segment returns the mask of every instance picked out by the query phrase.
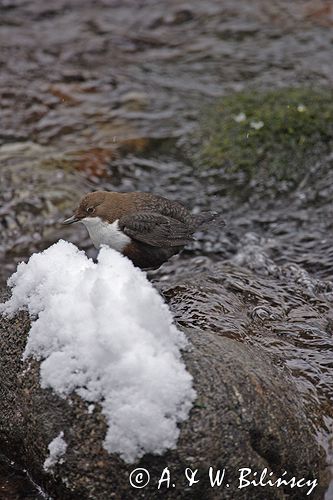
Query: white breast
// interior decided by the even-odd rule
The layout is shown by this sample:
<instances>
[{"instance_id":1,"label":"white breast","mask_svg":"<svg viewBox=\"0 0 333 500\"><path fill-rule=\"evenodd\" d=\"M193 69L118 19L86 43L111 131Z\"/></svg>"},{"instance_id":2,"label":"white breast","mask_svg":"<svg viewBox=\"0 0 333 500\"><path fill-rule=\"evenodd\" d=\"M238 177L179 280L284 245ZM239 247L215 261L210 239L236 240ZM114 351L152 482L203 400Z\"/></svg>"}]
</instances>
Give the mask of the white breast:
<instances>
[{"instance_id":1,"label":"white breast","mask_svg":"<svg viewBox=\"0 0 333 500\"><path fill-rule=\"evenodd\" d=\"M98 248L102 245L106 245L120 252L122 252L125 247L131 240L128 236L123 233L119 228L118 220L114 221L112 224L105 222L99 217L86 217L81 221L86 227L89 233L91 239L95 247Z\"/></svg>"}]
</instances>

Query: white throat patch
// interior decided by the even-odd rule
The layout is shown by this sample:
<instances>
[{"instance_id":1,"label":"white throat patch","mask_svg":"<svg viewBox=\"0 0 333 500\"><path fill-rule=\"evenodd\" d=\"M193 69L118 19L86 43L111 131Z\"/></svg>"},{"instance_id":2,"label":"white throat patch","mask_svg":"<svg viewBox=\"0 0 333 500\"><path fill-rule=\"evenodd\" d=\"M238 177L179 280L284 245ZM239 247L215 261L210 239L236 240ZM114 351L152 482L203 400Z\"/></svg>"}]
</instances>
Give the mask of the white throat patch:
<instances>
[{"instance_id":1,"label":"white throat patch","mask_svg":"<svg viewBox=\"0 0 333 500\"><path fill-rule=\"evenodd\" d=\"M118 220L116 220L111 224L102 220L100 217L87 217L81 220L81 221L86 227L89 233L91 239L93 243L96 248L100 248L102 245L106 245L120 252L122 252L128 243L132 240L120 230L119 227Z\"/></svg>"}]
</instances>

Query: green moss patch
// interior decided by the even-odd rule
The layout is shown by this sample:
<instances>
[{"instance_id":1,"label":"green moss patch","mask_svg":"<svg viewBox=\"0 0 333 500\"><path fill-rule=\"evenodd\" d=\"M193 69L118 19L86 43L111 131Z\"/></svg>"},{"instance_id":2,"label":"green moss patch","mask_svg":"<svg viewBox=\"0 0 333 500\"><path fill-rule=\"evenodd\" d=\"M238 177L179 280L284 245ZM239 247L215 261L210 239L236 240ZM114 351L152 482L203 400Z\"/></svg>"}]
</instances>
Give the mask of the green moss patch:
<instances>
[{"instance_id":1,"label":"green moss patch","mask_svg":"<svg viewBox=\"0 0 333 500\"><path fill-rule=\"evenodd\" d=\"M235 93L220 100L213 109L208 113L203 121L203 144L200 153L200 161L208 167L224 167L227 173L244 172L247 180L259 176L266 178L274 177L278 180L297 181L303 176L319 155L326 154L333 146L333 92L327 89L315 90L308 88L286 88L265 92L249 92Z\"/></svg>"}]
</instances>

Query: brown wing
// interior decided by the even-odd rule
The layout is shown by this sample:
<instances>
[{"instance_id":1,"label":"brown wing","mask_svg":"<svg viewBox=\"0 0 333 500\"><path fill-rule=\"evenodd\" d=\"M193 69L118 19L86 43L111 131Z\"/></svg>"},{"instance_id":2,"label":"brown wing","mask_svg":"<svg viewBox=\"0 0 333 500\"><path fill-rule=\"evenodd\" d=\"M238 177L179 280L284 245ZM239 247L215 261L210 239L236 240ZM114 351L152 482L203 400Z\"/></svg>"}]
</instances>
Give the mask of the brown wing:
<instances>
[{"instance_id":1,"label":"brown wing","mask_svg":"<svg viewBox=\"0 0 333 500\"><path fill-rule=\"evenodd\" d=\"M156 247L173 247L185 245L193 240L192 231L187 225L173 218L149 211L141 211L136 214L126 215L119 219L119 227L125 234L134 239L149 245Z\"/></svg>"}]
</instances>

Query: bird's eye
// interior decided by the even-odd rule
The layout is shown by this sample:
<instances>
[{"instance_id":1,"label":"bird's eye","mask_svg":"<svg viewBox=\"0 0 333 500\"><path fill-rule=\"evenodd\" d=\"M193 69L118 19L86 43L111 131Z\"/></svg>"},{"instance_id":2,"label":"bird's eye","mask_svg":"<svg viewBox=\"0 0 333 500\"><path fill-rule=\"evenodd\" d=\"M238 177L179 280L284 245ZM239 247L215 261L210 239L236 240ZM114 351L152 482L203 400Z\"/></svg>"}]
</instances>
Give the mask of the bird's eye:
<instances>
[{"instance_id":1,"label":"bird's eye","mask_svg":"<svg viewBox=\"0 0 333 500\"><path fill-rule=\"evenodd\" d=\"M95 209L94 207L89 207L85 210L89 213L93 213Z\"/></svg>"}]
</instances>

